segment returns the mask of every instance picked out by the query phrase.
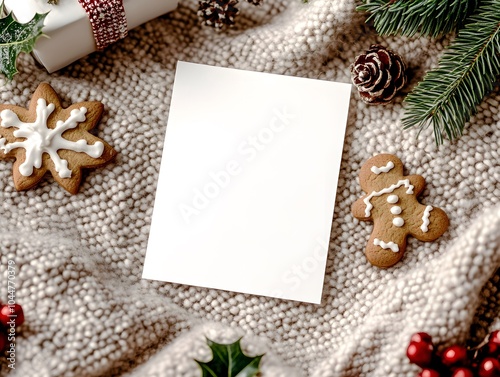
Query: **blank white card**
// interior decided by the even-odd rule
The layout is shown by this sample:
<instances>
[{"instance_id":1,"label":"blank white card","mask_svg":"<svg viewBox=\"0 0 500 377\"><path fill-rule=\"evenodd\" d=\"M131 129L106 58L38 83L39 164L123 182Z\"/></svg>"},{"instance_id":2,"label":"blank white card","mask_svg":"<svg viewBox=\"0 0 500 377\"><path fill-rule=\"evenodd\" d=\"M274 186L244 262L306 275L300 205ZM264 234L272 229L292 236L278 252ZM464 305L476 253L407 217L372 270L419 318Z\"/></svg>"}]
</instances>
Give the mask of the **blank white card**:
<instances>
[{"instance_id":1,"label":"blank white card","mask_svg":"<svg viewBox=\"0 0 500 377\"><path fill-rule=\"evenodd\" d=\"M320 304L322 292L351 88L348 84L178 62L166 134L146 257L144 263L143 278Z\"/></svg>"}]
</instances>

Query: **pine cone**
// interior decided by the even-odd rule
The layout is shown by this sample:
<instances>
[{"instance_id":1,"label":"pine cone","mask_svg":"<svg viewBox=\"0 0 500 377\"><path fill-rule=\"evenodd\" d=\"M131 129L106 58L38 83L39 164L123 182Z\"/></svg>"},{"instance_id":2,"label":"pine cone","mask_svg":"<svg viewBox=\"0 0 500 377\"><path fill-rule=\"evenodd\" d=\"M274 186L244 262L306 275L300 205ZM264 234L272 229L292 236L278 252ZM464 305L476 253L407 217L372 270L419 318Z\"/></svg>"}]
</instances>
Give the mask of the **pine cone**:
<instances>
[{"instance_id":1,"label":"pine cone","mask_svg":"<svg viewBox=\"0 0 500 377\"><path fill-rule=\"evenodd\" d=\"M238 14L239 10L235 7L238 3L238 0L200 0L199 5L198 16L202 18L205 25L211 26L220 29L226 25L234 25L234 17Z\"/></svg>"},{"instance_id":2,"label":"pine cone","mask_svg":"<svg viewBox=\"0 0 500 377\"><path fill-rule=\"evenodd\" d=\"M257 6L262 5L263 0L248 0L246 1L252 4Z\"/></svg>"},{"instance_id":3,"label":"pine cone","mask_svg":"<svg viewBox=\"0 0 500 377\"><path fill-rule=\"evenodd\" d=\"M357 88L361 98L365 103L372 104L385 104L391 101L399 90L406 84L405 64L400 56L385 48L379 45L372 45L367 52L356 57L355 61L350 68L352 81Z\"/></svg>"}]
</instances>

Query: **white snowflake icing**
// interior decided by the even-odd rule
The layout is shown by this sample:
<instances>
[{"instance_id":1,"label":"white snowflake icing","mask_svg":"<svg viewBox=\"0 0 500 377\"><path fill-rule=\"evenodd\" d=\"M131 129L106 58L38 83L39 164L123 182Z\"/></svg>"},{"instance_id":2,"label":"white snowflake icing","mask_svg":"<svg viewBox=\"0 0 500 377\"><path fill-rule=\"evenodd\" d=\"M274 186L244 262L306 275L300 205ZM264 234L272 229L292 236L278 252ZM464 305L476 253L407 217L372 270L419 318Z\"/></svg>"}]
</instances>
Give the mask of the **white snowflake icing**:
<instances>
[{"instance_id":1,"label":"white snowflake icing","mask_svg":"<svg viewBox=\"0 0 500 377\"><path fill-rule=\"evenodd\" d=\"M48 128L47 121L55 108L54 104L47 104L45 99L39 98L37 102L36 113L37 117L34 123L27 123L20 121L16 113L8 109L4 110L0 113L1 121L0 125L5 128L14 127L18 129L13 132L14 136L18 138L25 138L25 140L6 144L6 138L0 138L0 149L7 153L16 148L24 148L26 152L26 157L24 162L20 165L19 170L22 175L27 177L32 175L34 168L40 168L42 164L42 157L43 153L47 153L53 162L56 170L61 178L67 178L71 177L71 171L68 167L68 162L60 157L57 152L60 149L64 149L77 152L83 152L91 157L96 158L100 157L104 150L104 146L102 142L98 141L92 145L88 145L86 140L82 139L75 142L63 138L62 135L66 130L76 128L78 124L85 121L87 109L84 107L72 110L69 117L64 121L58 120L54 129Z\"/></svg>"}]
</instances>

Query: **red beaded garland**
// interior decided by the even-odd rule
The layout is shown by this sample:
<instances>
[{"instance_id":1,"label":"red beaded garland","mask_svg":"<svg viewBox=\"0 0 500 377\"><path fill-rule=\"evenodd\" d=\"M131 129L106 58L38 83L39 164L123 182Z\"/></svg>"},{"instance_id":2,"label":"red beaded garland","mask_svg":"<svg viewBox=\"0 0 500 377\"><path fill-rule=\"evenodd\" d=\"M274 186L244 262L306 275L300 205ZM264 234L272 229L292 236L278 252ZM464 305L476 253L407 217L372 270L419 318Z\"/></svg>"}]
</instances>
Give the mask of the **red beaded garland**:
<instances>
[{"instance_id":1,"label":"red beaded garland","mask_svg":"<svg viewBox=\"0 0 500 377\"><path fill-rule=\"evenodd\" d=\"M87 13L91 24L98 51L101 50L120 39L124 38L128 32L127 20L123 4L123 0L78 0Z\"/></svg>"}]
</instances>

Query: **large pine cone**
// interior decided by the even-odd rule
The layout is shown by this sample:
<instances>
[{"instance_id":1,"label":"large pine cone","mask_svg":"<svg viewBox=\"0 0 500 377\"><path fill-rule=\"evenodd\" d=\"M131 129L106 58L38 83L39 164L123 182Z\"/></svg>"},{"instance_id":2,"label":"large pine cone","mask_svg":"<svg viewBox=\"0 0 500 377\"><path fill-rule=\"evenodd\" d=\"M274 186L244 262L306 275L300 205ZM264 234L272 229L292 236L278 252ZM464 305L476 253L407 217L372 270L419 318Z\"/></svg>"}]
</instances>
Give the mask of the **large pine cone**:
<instances>
[{"instance_id":1,"label":"large pine cone","mask_svg":"<svg viewBox=\"0 0 500 377\"><path fill-rule=\"evenodd\" d=\"M391 101L399 90L406 84L405 64L400 56L385 48L379 45L372 45L367 52L356 57L355 61L350 67L352 81L357 88L361 98L365 103L372 104L385 104Z\"/></svg>"}]
</instances>

